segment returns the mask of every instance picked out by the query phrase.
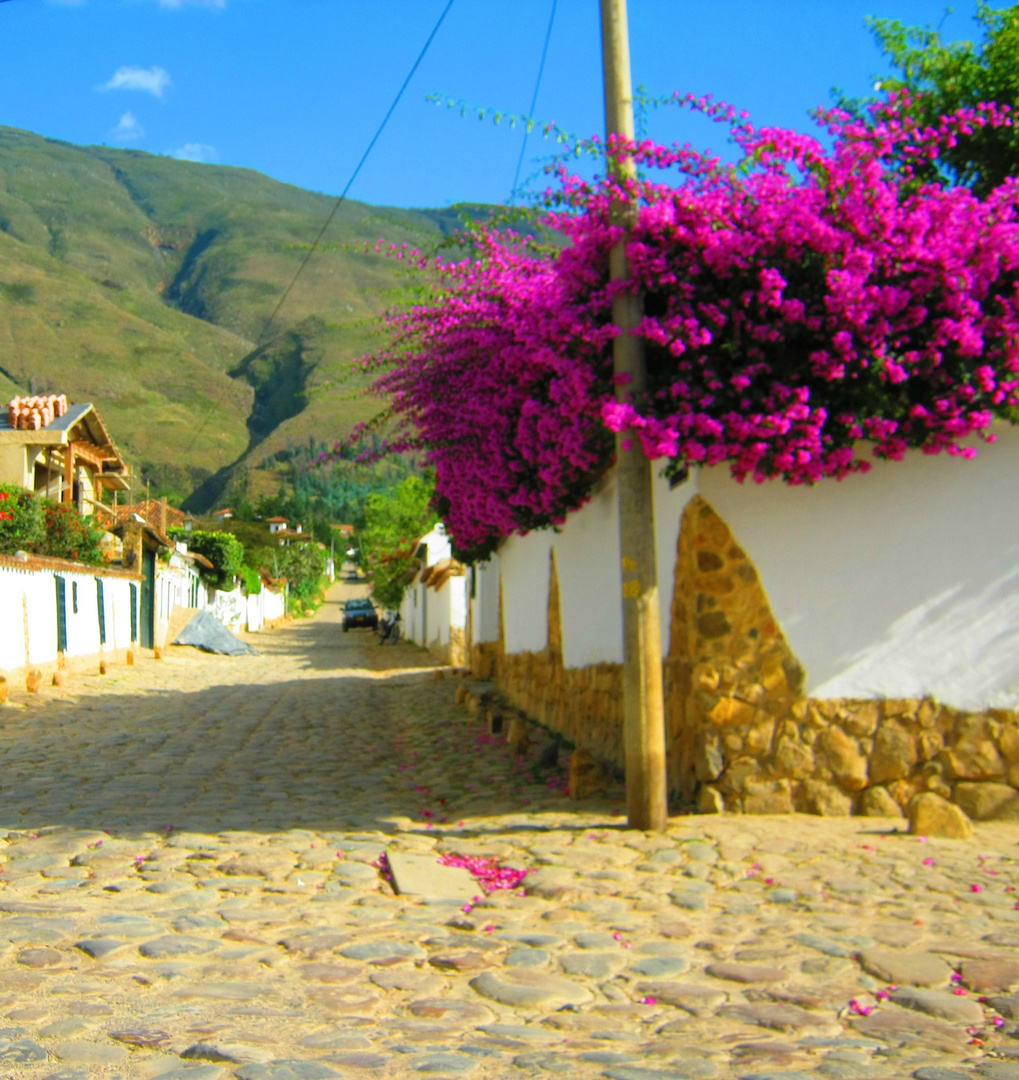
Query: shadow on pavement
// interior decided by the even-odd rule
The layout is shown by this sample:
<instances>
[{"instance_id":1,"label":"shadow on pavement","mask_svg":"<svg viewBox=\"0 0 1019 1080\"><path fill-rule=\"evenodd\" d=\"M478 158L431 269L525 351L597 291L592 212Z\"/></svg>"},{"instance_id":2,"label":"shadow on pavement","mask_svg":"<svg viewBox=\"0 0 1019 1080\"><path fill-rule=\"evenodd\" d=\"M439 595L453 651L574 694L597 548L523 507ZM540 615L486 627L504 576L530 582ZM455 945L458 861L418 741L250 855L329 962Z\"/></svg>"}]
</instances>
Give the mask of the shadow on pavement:
<instances>
[{"instance_id":1,"label":"shadow on pavement","mask_svg":"<svg viewBox=\"0 0 1019 1080\"><path fill-rule=\"evenodd\" d=\"M395 829L394 818L403 818L403 829L455 822L460 815L474 819L526 815L539 810L598 810L604 800L571 803L526 775L527 769L453 702L453 684L410 667L420 662L421 650L399 645L385 650L385 669L341 671L330 677L214 686L191 692L172 690L108 694L52 701L42 707L0 709L0 749L5 765L0 791L0 829L38 830L61 827L109 830L119 835L175 829L211 834L227 830L267 833L299 828L321 831ZM317 636L323 628L308 624L307 636Z\"/></svg>"}]
</instances>

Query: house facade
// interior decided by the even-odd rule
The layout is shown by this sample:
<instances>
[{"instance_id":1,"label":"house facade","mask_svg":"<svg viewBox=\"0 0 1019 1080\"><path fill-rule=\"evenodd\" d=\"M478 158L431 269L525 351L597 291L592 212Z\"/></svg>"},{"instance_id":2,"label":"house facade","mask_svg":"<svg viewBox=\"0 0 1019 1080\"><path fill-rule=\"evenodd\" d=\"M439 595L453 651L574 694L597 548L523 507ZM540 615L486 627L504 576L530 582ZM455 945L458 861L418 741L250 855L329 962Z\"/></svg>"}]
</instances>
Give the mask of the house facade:
<instances>
[{"instance_id":1,"label":"house facade","mask_svg":"<svg viewBox=\"0 0 1019 1080\"><path fill-rule=\"evenodd\" d=\"M64 394L11 399L5 410L0 410L0 482L22 487L54 500L74 505L82 515L100 514L106 525L110 509L103 499L103 493L113 492L115 502L117 494L129 488L129 469L97 410L91 403L69 404Z\"/></svg>"},{"instance_id":2,"label":"house facade","mask_svg":"<svg viewBox=\"0 0 1019 1080\"><path fill-rule=\"evenodd\" d=\"M439 659L456 667L468 662L465 631L468 605L467 578L465 568L453 558L449 539L443 526L439 524L419 541L415 551L421 567L406 590L400 612L404 637L428 650Z\"/></svg>"}]
</instances>

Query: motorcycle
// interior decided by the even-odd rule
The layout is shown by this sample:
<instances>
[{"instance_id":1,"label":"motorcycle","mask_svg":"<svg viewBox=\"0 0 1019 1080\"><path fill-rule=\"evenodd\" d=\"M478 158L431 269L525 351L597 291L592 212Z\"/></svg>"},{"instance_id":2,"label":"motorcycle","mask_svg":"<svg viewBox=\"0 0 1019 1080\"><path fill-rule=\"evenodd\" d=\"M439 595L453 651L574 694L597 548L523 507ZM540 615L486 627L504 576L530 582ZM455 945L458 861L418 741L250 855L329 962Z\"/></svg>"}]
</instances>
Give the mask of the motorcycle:
<instances>
[{"instance_id":1,"label":"motorcycle","mask_svg":"<svg viewBox=\"0 0 1019 1080\"><path fill-rule=\"evenodd\" d=\"M388 644L395 645L400 639L401 632L400 625L400 612L387 610L379 621L378 628L378 639L380 645Z\"/></svg>"}]
</instances>

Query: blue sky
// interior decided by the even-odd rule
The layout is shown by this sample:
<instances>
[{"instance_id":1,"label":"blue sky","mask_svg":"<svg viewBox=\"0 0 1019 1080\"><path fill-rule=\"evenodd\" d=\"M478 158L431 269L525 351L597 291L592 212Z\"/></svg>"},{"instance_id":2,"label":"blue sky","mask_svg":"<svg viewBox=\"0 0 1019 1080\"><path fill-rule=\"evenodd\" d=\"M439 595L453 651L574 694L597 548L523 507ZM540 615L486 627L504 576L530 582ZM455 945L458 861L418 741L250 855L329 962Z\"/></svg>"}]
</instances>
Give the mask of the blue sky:
<instances>
[{"instance_id":1,"label":"blue sky","mask_svg":"<svg viewBox=\"0 0 1019 1080\"><path fill-rule=\"evenodd\" d=\"M329 193L340 192L447 0L13 0L0 4L0 123L80 144L103 143L257 169L286 182ZM865 94L884 67L863 18L870 13L920 24L940 24L948 38L973 37L975 0L954 0L954 13L945 16L946 0L629 0L634 80L655 93L705 91L749 110L755 123L808 127L807 110L828 101L831 86ZM456 201L501 201L510 193L522 132L469 118L425 101L430 93L513 112L526 112L532 93L552 0L457 0L374 152L351 191L351 197L378 204L442 207ZM560 0L536 114L584 136L602 131L603 119L597 0ZM671 112L654 116L651 134L663 140L682 138L719 148L719 132ZM532 135L529 158L552 149Z\"/></svg>"}]
</instances>

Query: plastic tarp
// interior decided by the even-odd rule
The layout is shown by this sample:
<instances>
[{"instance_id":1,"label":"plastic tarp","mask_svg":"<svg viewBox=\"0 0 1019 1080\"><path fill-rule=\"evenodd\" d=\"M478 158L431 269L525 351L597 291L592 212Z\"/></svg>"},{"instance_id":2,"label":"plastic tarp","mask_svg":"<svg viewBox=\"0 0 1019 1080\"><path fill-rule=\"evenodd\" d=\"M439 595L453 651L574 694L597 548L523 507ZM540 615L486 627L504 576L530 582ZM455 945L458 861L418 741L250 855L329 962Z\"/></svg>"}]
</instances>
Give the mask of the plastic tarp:
<instances>
[{"instance_id":1,"label":"plastic tarp","mask_svg":"<svg viewBox=\"0 0 1019 1080\"><path fill-rule=\"evenodd\" d=\"M233 656L248 654L255 654L256 650L247 644L237 639L229 629L205 611L201 611L190 620L173 643L177 645L190 645L207 652Z\"/></svg>"}]
</instances>

